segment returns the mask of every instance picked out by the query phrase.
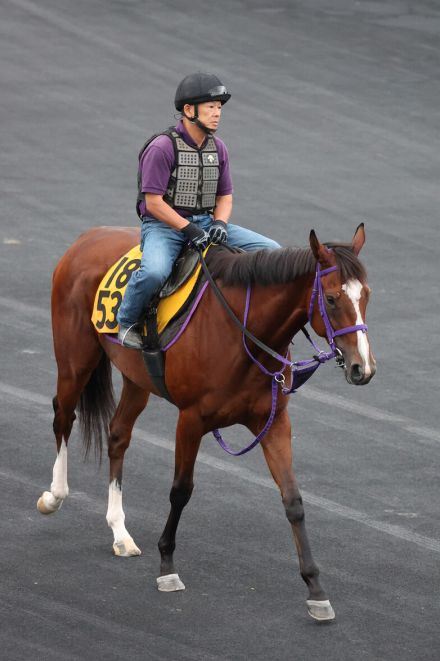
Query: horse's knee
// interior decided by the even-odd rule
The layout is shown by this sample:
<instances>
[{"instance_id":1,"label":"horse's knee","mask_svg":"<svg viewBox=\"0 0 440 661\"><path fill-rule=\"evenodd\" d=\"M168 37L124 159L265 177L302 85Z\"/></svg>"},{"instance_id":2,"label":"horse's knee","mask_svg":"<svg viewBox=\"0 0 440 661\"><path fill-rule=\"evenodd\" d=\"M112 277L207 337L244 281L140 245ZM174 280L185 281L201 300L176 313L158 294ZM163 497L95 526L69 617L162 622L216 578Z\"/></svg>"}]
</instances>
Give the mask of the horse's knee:
<instances>
[{"instance_id":1,"label":"horse's knee","mask_svg":"<svg viewBox=\"0 0 440 661\"><path fill-rule=\"evenodd\" d=\"M182 510L186 505L189 501L191 497L193 489L193 483L184 482L177 485L173 485L170 494L170 502L173 507L177 509Z\"/></svg>"},{"instance_id":2,"label":"horse's knee","mask_svg":"<svg viewBox=\"0 0 440 661\"><path fill-rule=\"evenodd\" d=\"M309 585L315 581L319 576L320 572L318 567L312 559L308 562L303 562L302 566L300 570L300 575L307 585Z\"/></svg>"},{"instance_id":3,"label":"horse's knee","mask_svg":"<svg viewBox=\"0 0 440 661\"><path fill-rule=\"evenodd\" d=\"M287 518L291 524L301 523L304 519L304 510L302 498L299 494L294 496L288 496L283 498L283 503L285 510Z\"/></svg>"}]
</instances>

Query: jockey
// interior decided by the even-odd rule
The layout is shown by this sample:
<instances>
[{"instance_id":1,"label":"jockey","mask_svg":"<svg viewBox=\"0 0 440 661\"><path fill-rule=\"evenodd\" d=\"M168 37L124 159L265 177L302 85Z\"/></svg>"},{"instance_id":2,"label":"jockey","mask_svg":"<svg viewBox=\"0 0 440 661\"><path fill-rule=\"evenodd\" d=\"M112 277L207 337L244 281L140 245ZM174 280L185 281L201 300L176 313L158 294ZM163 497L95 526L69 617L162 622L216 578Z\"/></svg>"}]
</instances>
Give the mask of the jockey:
<instances>
[{"instance_id":1,"label":"jockey","mask_svg":"<svg viewBox=\"0 0 440 661\"><path fill-rule=\"evenodd\" d=\"M280 244L262 235L229 222L232 210L232 185L227 147L219 138L213 136L219 125L223 105L230 99L230 95L217 76L205 73L197 73L185 77L178 86L175 97L175 108L182 114L179 123L147 142L139 161L139 192L137 210L142 223L141 232L142 261L140 267L131 277L118 313L119 339L124 346L138 349L142 347L140 320L154 294L162 287L169 275L183 245L189 241L196 249L203 249L210 243L223 243L246 250L271 249L278 248Z\"/></svg>"}]
</instances>

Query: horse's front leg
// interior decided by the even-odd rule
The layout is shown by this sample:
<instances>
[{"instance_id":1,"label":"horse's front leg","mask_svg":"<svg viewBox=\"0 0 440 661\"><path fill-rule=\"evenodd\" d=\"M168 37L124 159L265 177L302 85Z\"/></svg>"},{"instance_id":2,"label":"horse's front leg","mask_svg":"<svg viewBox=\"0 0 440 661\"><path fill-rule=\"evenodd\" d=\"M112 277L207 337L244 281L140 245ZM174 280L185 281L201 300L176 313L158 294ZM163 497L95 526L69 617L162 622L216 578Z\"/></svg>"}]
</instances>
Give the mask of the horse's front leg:
<instances>
[{"instance_id":1,"label":"horse's front leg","mask_svg":"<svg viewBox=\"0 0 440 661\"><path fill-rule=\"evenodd\" d=\"M193 489L193 478L194 466L203 433L200 418L195 414L189 411L182 411L179 417L176 433L175 470L173 483L170 494L171 509L165 527L158 544L161 557L160 574L157 580L158 590L163 591L174 591L186 589L175 569L173 556L175 548L175 540L178 525L183 509L190 500Z\"/></svg>"},{"instance_id":2,"label":"horse's front leg","mask_svg":"<svg viewBox=\"0 0 440 661\"><path fill-rule=\"evenodd\" d=\"M262 441L262 445L266 461L273 477L279 488L287 517L292 526L293 534L299 560L300 573L309 590L309 597L306 602L309 614L315 619L321 621L328 621L334 619L335 615L332 607L319 581L319 570L313 559L306 530L304 508L302 498L297 485L292 463L291 434L291 425L286 409L277 415L270 431Z\"/></svg>"}]
</instances>

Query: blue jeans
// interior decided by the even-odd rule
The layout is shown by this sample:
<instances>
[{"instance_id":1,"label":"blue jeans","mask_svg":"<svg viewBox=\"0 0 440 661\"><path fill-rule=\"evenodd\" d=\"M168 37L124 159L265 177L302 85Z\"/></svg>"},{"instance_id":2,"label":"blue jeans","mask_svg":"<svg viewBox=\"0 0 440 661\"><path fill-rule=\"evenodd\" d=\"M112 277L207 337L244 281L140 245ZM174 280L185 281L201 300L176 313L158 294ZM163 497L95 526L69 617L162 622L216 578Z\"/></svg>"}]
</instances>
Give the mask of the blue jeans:
<instances>
[{"instance_id":1,"label":"blue jeans","mask_svg":"<svg viewBox=\"0 0 440 661\"><path fill-rule=\"evenodd\" d=\"M156 219L144 217L141 229L141 244L142 256L140 268L133 273L126 289L124 297L117 316L118 323L123 326L129 326L139 321L152 297L163 285L171 273L172 267L187 239L181 232ZM228 224L228 245L235 247L239 247L247 251L280 248L279 244L272 240L251 230L232 224ZM192 216L188 219L207 231L213 222L212 216L206 214Z\"/></svg>"}]
</instances>

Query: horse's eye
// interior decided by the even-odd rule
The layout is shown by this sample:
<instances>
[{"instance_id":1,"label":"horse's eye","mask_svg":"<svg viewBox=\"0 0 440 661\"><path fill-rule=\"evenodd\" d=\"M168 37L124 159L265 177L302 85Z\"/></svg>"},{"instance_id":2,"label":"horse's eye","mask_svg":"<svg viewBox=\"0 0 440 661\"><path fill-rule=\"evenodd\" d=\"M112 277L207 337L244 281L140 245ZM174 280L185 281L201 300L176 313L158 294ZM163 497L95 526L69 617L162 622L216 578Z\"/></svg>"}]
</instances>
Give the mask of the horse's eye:
<instances>
[{"instance_id":1,"label":"horse's eye","mask_svg":"<svg viewBox=\"0 0 440 661\"><path fill-rule=\"evenodd\" d=\"M327 295L326 298L326 300L328 304L330 307L334 307L335 305L335 297L330 295Z\"/></svg>"}]
</instances>

